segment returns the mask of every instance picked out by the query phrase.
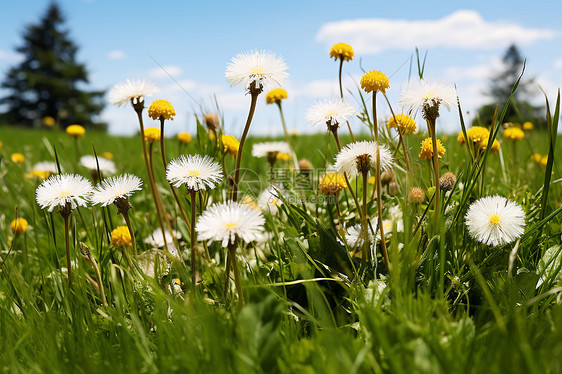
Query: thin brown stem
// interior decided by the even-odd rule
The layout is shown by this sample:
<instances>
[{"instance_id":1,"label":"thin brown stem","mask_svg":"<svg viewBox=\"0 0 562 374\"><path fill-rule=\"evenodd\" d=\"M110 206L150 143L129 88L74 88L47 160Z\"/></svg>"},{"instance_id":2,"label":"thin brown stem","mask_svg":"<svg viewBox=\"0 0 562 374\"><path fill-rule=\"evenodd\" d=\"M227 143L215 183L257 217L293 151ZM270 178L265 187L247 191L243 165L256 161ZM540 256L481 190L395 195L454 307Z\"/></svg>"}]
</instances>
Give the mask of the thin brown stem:
<instances>
[{"instance_id":1,"label":"thin brown stem","mask_svg":"<svg viewBox=\"0 0 562 374\"><path fill-rule=\"evenodd\" d=\"M142 116L143 104L134 104L135 111L137 115L139 121L140 129L140 134L146 171L149 180L149 184L154 202L159 223L164 240L165 247L167 251L167 243L165 237L165 229L162 221L160 209L157 198L158 194L156 190L155 181L153 180L150 166L148 153L146 148L144 130L143 120Z\"/></svg>"},{"instance_id":2,"label":"thin brown stem","mask_svg":"<svg viewBox=\"0 0 562 374\"><path fill-rule=\"evenodd\" d=\"M238 196L238 187L240 172L240 168L242 156L243 149L247 135L248 134L252 119L255 111L257 100L259 93L251 92L251 101L249 113L247 119L243 133L241 138L237 155L235 172L232 194L232 200L237 202Z\"/></svg>"},{"instance_id":3,"label":"thin brown stem","mask_svg":"<svg viewBox=\"0 0 562 374\"><path fill-rule=\"evenodd\" d=\"M163 209L163 205L158 192L153 169L153 143L150 143L149 150L149 162L148 164L149 168L148 172L152 181L154 188L155 201L157 209L157 217L161 228L164 245L165 249L169 252L165 229L164 226L165 214Z\"/></svg>"},{"instance_id":4,"label":"thin brown stem","mask_svg":"<svg viewBox=\"0 0 562 374\"><path fill-rule=\"evenodd\" d=\"M376 100L376 96L377 92L375 91L372 98L373 116L373 125L375 137L375 140L377 144L376 156L375 173L375 184L377 196L378 225L379 226L381 245L381 249L386 267L388 268L389 265L388 256L384 234L384 229L382 221L382 188L380 174L380 149L378 131L377 117Z\"/></svg>"}]
</instances>

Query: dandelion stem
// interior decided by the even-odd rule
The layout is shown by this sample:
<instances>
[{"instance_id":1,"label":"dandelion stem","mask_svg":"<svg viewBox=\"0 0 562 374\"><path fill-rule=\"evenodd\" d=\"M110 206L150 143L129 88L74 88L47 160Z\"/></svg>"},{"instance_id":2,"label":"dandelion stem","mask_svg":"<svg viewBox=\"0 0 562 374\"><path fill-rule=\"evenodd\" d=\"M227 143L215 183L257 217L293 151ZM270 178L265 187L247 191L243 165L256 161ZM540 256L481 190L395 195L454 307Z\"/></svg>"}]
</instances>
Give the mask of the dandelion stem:
<instances>
[{"instance_id":1,"label":"dandelion stem","mask_svg":"<svg viewBox=\"0 0 562 374\"><path fill-rule=\"evenodd\" d=\"M160 117L161 133L160 142L161 154L164 170L166 170L167 166L167 162L165 154L164 130L164 122L165 120L163 116ZM185 222L189 230L190 223L184 210L180 202L179 198L175 189L173 185L169 182L169 186L172 192L175 201ZM180 144L181 146L181 141Z\"/></svg>"},{"instance_id":2,"label":"dandelion stem","mask_svg":"<svg viewBox=\"0 0 562 374\"><path fill-rule=\"evenodd\" d=\"M362 171L362 181L363 211L361 218L361 234L364 238L364 242L362 250L362 258L364 263L367 264L369 259L368 258L369 253L368 249L370 245L367 220L368 220L367 213L367 188L368 170Z\"/></svg>"},{"instance_id":3,"label":"dandelion stem","mask_svg":"<svg viewBox=\"0 0 562 374\"><path fill-rule=\"evenodd\" d=\"M297 169L298 171L298 163L295 150L294 149L290 141L290 140L283 113L281 101L277 101L276 103L279 109L281 120L283 126L285 138L287 143L289 146L292 153L291 157L293 158L293 163L296 171Z\"/></svg>"},{"instance_id":4,"label":"dandelion stem","mask_svg":"<svg viewBox=\"0 0 562 374\"><path fill-rule=\"evenodd\" d=\"M375 175L375 184L377 196L378 225L380 233L381 249L386 267L388 268L389 264L388 256L384 234L384 229L382 219L382 188L380 174L380 146L379 141L377 120L376 97L377 91L375 91L372 98L373 116L373 126L376 144L377 144L376 154Z\"/></svg>"},{"instance_id":5,"label":"dandelion stem","mask_svg":"<svg viewBox=\"0 0 562 374\"><path fill-rule=\"evenodd\" d=\"M140 127L140 134L145 164L146 169L149 181L149 184L152 194L160 227L162 232L164 243L164 247L168 250L167 242L165 236L165 229L162 220L161 216L160 207L158 203L158 193L156 190L155 182L153 179L149 162L148 152L147 151L145 141L145 135L143 122L142 115L142 111L144 108L144 102L139 102L141 103L133 104L133 106L137 115Z\"/></svg>"},{"instance_id":6,"label":"dandelion stem","mask_svg":"<svg viewBox=\"0 0 562 374\"><path fill-rule=\"evenodd\" d=\"M244 304L244 296L242 288L241 279L239 270L236 258L236 254L237 240L234 244L229 244L228 248L231 259L232 268L234 273L236 289L239 297L239 301L238 306L240 309Z\"/></svg>"},{"instance_id":7,"label":"dandelion stem","mask_svg":"<svg viewBox=\"0 0 562 374\"><path fill-rule=\"evenodd\" d=\"M155 202L157 209L157 216L162 233L163 236L164 246L169 253L168 245L166 237L165 232L163 217L163 215L165 220L165 214L163 209L163 205L161 201L160 196L158 192L153 169L153 143L150 142L148 158L149 156L148 168L149 178L152 182L154 187L154 194ZM170 233L172 233L171 228L170 229Z\"/></svg>"},{"instance_id":8,"label":"dandelion stem","mask_svg":"<svg viewBox=\"0 0 562 374\"><path fill-rule=\"evenodd\" d=\"M63 216L64 222L65 240L66 260L67 266L68 282L69 288L72 288L72 280L71 273L72 275L71 266L70 254L69 235L70 211L61 213ZM63 209L67 210L69 204L67 202L67 206Z\"/></svg>"},{"instance_id":9,"label":"dandelion stem","mask_svg":"<svg viewBox=\"0 0 562 374\"><path fill-rule=\"evenodd\" d=\"M439 215L440 192L439 179L439 174L438 155L437 146L436 127L434 118L428 118L427 120L428 126L432 140L433 154L432 154L435 188L436 188L435 197L435 211L434 215L436 225Z\"/></svg>"},{"instance_id":10,"label":"dandelion stem","mask_svg":"<svg viewBox=\"0 0 562 374\"><path fill-rule=\"evenodd\" d=\"M252 82L250 90L251 92L251 100L250 109L242 136L240 140L239 149L237 154L236 165L233 187L232 194L232 200L237 202L238 194L238 185L239 181L241 160L243 152L243 148L252 120L255 111L257 100L259 93L255 89L255 82Z\"/></svg>"},{"instance_id":11,"label":"dandelion stem","mask_svg":"<svg viewBox=\"0 0 562 374\"><path fill-rule=\"evenodd\" d=\"M191 214L191 222L190 245L191 255L192 277L192 281L193 289L195 289L196 283L196 263L195 265L196 258L195 254L196 234L195 229L196 207L196 200L195 202L196 193L194 190L190 190Z\"/></svg>"},{"instance_id":12,"label":"dandelion stem","mask_svg":"<svg viewBox=\"0 0 562 374\"><path fill-rule=\"evenodd\" d=\"M137 249L136 238L130 220L130 218L127 211L124 211L122 214L128 229L131 236L133 251L133 255L137 257Z\"/></svg>"},{"instance_id":13,"label":"dandelion stem","mask_svg":"<svg viewBox=\"0 0 562 374\"><path fill-rule=\"evenodd\" d=\"M343 101L343 94L342 75L342 71L343 69L344 57L340 58L339 75L339 80L340 96ZM353 133L352 132L349 122L350 121L346 121L352 140L354 143L356 141Z\"/></svg>"}]
</instances>

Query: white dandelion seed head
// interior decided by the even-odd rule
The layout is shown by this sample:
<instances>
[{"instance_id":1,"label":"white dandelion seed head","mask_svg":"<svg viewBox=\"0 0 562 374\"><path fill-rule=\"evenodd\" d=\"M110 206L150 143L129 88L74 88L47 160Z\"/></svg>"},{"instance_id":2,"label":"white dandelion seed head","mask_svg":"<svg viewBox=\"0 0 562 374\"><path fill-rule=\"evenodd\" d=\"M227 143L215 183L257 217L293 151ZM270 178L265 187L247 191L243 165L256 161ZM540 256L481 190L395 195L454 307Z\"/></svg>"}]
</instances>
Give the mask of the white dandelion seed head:
<instances>
[{"instance_id":1,"label":"white dandelion seed head","mask_svg":"<svg viewBox=\"0 0 562 374\"><path fill-rule=\"evenodd\" d=\"M57 173L58 173L57 163L48 161L42 161L44 162L39 162L34 165L32 169L33 170L42 172Z\"/></svg>"},{"instance_id":2,"label":"white dandelion seed head","mask_svg":"<svg viewBox=\"0 0 562 374\"><path fill-rule=\"evenodd\" d=\"M172 230L173 236L169 231L165 231L165 234L163 234L161 228L158 228L143 241L151 247L157 248L161 248L165 246L164 240L164 236L170 252L170 253L174 254L173 248L173 241L174 237L180 239L182 236L180 232Z\"/></svg>"},{"instance_id":3,"label":"white dandelion seed head","mask_svg":"<svg viewBox=\"0 0 562 374\"><path fill-rule=\"evenodd\" d=\"M291 152L289 145L285 142L264 142L258 143L253 145L252 152L252 156L257 157L267 157L271 153L283 153L290 154Z\"/></svg>"},{"instance_id":4,"label":"white dandelion seed head","mask_svg":"<svg viewBox=\"0 0 562 374\"><path fill-rule=\"evenodd\" d=\"M55 207L64 207L69 203L72 210L79 206L86 206L92 191L92 187L91 182L80 175L74 174L60 174L50 176L39 185L36 191L36 200L39 206L43 209L48 207L48 211L52 212Z\"/></svg>"},{"instance_id":5,"label":"white dandelion seed head","mask_svg":"<svg viewBox=\"0 0 562 374\"><path fill-rule=\"evenodd\" d=\"M354 248L361 248L364 244L364 236L362 232L362 227L361 223L359 223L354 225L347 228L347 232L345 236L346 241L349 247ZM369 227L368 229L368 239L372 246L374 245L373 234ZM376 222L373 227L376 233ZM380 238L377 234L377 240Z\"/></svg>"},{"instance_id":6,"label":"white dandelion seed head","mask_svg":"<svg viewBox=\"0 0 562 374\"><path fill-rule=\"evenodd\" d=\"M102 157L98 157L96 162L96 157L89 155L85 155L80 158L80 164L91 171L98 171L98 163L99 165L99 169L101 173L112 174L116 172L115 164L113 161L106 159Z\"/></svg>"},{"instance_id":7,"label":"white dandelion seed head","mask_svg":"<svg viewBox=\"0 0 562 374\"><path fill-rule=\"evenodd\" d=\"M131 80L127 79L125 82L117 84L109 91L108 98L110 103L119 107L124 106L130 103L136 104L144 99L145 96L150 96L159 91L159 89L151 82L143 79L141 80Z\"/></svg>"},{"instance_id":8,"label":"white dandelion seed head","mask_svg":"<svg viewBox=\"0 0 562 374\"><path fill-rule=\"evenodd\" d=\"M175 159L171 160L166 169L166 177L169 182L176 187L186 185L187 190L195 191L213 189L216 185L220 183L223 178L223 172L221 166L210 157L206 155L202 156L198 154L193 155L183 155Z\"/></svg>"},{"instance_id":9,"label":"white dandelion seed head","mask_svg":"<svg viewBox=\"0 0 562 374\"><path fill-rule=\"evenodd\" d=\"M399 99L399 103L401 107L405 108L408 113L414 113L419 110L423 110L425 106L433 107L437 104L443 106L449 111L457 106L457 94L455 88L443 82L433 82L422 79L406 88L401 94Z\"/></svg>"},{"instance_id":10,"label":"white dandelion seed head","mask_svg":"<svg viewBox=\"0 0 562 374\"><path fill-rule=\"evenodd\" d=\"M390 169L393 161L392 155L388 147L382 145L378 146L377 142L369 141L362 141L349 144L342 148L340 152L336 155L334 167L338 173L345 173L351 180L358 175L357 161L360 156L368 155L371 167L375 167L376 163L377 146L380 151L380 167L381 171Z\"/></svg>"},{"instance_id":11,"label":"white dandelion seed head","mask_svg":"<svg viewBox=\"0 0 562 374\"><path fill-rule=\"evenodd\" d=\"M308 109L306 115L306 120L308 124L317 127L327 126L329 122L331 126L338 126L349 120L357 111L352 105L338 98L336 99L325 100L319 101Z\"/></svg>"},{"instance_id":12,"label":"white dandelion seed head","mask_svg":"<svg viewBox=\"0 0 562 374\"><path fill-rule=\"evenodd\" d=\"M472 203L468 209L465 217L469 235L480 242L490 246L495 246L509 243L517 239L524 233L525 223L525 214L522 208L518 204L503 197L495 195L481 198Z\"/></svg>"},{"instance_id":13,"label":"white dandelion seed head","mask_svg":"<svg viewBox=\"0 0 562 374\"><path fill-rule=\"evenodd\" d=\"M247 243L258 240L263 232L265 220L261 212L245 204L238 202L229 201L225 202L215 203L203 212L196 225L199 240L216 241L221 242L222 247L227 247L228 243L233 244L237 237Z\"/></svg>"},{"instance_id":14,"label":"white dandelion seed head","mask_svg":"<svg viewBox=\"0 0 562 374\"><path fill-rule=\"evenodd\" d=\"M246 90L250 89L252 83L254 83L256 89L261 90L280 86L288 78L287 66L282 58L269 51L250 51L243 53L237 54L228 65L226 71L226 78L231 87L238 86L243 86Z\"/></svg>"},{"instance_id":15,"label":"white dandelion seed head","mask_svg":"<svg viewBox=\"0 0 562 374\"><path fill-rule=\"evenodd\" d=\"M258 198L257 205L264 211L269 211L271 215L275 215L279 212L279 207L282 205L282 201L281 197L283 196L283 191L279 188L275 186L269 186L263 191Z\"/></svg>"},{"instance_id":16,"label":"white dandelion seed head","mask_svg":"<svg viewBox=\"0 0 562 374\"><path fill-rule=\"evenodd\" d=\"M117 198L128 198L136 191L141 190L142 180L137 176L129 174L126 174L104 179L101 183L94 187L91 199L92 204L96 205L100 203L102 207L112 204Z\"/></svg>"}]
</instances>

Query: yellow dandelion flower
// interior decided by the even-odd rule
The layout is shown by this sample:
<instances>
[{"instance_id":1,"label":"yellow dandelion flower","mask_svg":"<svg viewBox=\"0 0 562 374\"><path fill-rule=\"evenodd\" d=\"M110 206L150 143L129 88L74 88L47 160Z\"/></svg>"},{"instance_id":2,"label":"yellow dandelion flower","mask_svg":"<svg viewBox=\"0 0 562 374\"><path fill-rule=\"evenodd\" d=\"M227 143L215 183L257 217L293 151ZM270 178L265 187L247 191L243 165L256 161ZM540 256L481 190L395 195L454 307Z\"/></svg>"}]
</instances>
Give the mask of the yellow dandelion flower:
<instances>
[{"instance_id":1,"label":"yellow dandelion flower","mask_svg":"<svg viewBox=\"0 0 562 374\"><path fill-rule=\"evenodd\" d=\"M192 138L190 134L186 132L181 132L177 134L177 138L180 143L182 143L186 144L191 142Z\"/></svg>"},{"instance_id":2,"label":"yellow dandelion flower","mask_svg":"<svg viewBox=\"0 0 562 374\"><path fill-rule=\"evenodd\" d=\"M10 227L12 232L16 235L21 234L26 232L28 225L28 223L26 219L20 217L12 221Z\"/></svg>"},{"instance_id":3,"label":"yellow dandelion flower","mask_svg":"<svg viewBox=\"0 0 562 374\"><path fill-rule=\"evenodd\" d=\"M546 167L548 160L548 155L546 155L542 157L540 161L540 165L544 167Z\"/></svg>"},{"instance_id":4,"label":"yellow dandelion flower","mask_svg":"<svg viewBox=\"0 0 562 374\"><path fill-rule=\"evenodd\" d=\"M44 116L42 120L43 124L48 127L53 127L55 124L55 119L51 116Z\"/></svg>"},{"instance_id":5,"label":"yellow dandelion flower","mask_svg":"<svg viewBox=\"0 0 562 374\"><path fill-rule=\"evenodd\" d=\"M470 143L475 143L482 142L485 138L487 142L487 140L489 137L489 131L487 128L479 126L474 126L466 130L467 136ZM465 144L465 138L462 130L457 137L457 141L461 144Z\"/></svg>"},{"instance_id":6,"label":"yellow dandelion flower","mask_svg":"<svg viewBox=\"0 0 562 374\"><path fill-rule=\"evenodd\" d=\"M522 127L524 131L529 131L533 130L534 126L531 122L528 121L523 123Z\"/></svg>"},{"instance_id":7,"label":"yellow dandelion flower","mask_svg":"<svg viewBox=\"0 0 562 374\"><path fill-rule=\"evenodd\" d=\"M281 152L277 153L277 160L282 161L289 161L291 160L291 156L287 153L286 153Z\"/></svg>"},{"instance_id":8,"label":"yellow dandelion flower","mask_svg":"<svg viewBox=\"0 0 562 374\"><path fill-rule=\"evenodd\" d=\"M68 126L66 129L66 133L70 136L76 138L78 138L83 137L86 131L84 127L80 125L75 124Z\"/></svg>"},{"instance_id":9,"label":"yellow dandelion flower","mask_svg":"<svg viewBox=\"0 0 562 374\"><path fill-rule=\"evenodd\" d=\"M161 132L160 129L156 128L147 128L145 129L144 130L144 137L145 141L151 144L155 142L160 140L161 136Z\"/></svg>"},{"instance_id":10,"label":"yellow dandelion flower","mask_svg":"<svg viewBox=\"0 0 562 374\"><path fill-rule=\"evenodd\" d=\"M411 117L401 114L397 114L399 115L391 116L387 124L387 128L396 128L401 130L402 134L407 135L412 134L416 132L417 128L415 120Z\"/></svg>"},{"instance_id":11,"label":"yellow dandelion flower","mask_svg":"<svg viewBox=\"0 0 562 374\"><path fill-rule=\"evenodd\" d=\"M50 171L32 170L30 173L26 174L26 177L29 178L38 178L42 180L47 179L51 174L51 172Z\"/></svg>"},{"instance_id":12,"label":"yellow dandelion flower","mask_svg":"<svg viewBox=\"0 0 562 374\"><path fill-rule=\"evenodd\" d=\"M495 139L491 147L491 151L495 153L498 153L500 149L501 146L499 141L496 139ZM485 137L480 143L480 150L484 151L487 148L488 144L488 137Z\"/></svg>"},{"instance_id":13,"label":"yellow dandelion flower","mask_svg":"<svg viewBox=\"0 0 562 374\"><path fill-rule=\"evenodd\" d=\"M362 88L368 93L375 91L382 91L384 94L389 87L389 79L383 72L373 70L368 72L363 75L360 81L361 88Z\"/></svg>"},{"instance_id":14,"label":"yellow dandelion flower","mask_svg":"<svg viewBox=\"0 0 562 374\"><path fill-rule=\"evenodd\" d=\"M12 162L19 164L23 164L25 161L25 156L21 153L13 153L12 155L11 153L11 158Z\"/></svg>"},{"instance_id":15,"label":"yellow dandelion flower","mask_svg":"<svg viewBox=\"0 0 562 374\"><path fill-rule=\"evenodd\" d=\"M319 183L319 188L321 192L325 195L334 195L343 189L347 188L347 186L344 175L339 173L328 173L324 175Z\"/></svg>"},{"instance_id":16,"label":"yellow dandelion flower","mask_svg":"<svg viewBox=\"0 0 562 374\"><path fill-rule=\"evenodd\" d=\"M372 176L368 178L368 183L372 185L374 185L376 183L376 179L375 176Z\"/></svg>"},{"instance_id":17,"label":"yellow dandelion flower","mask_svg":"<svg viewBox=\"0 0 562 374\"><path fill-rule=\"evenodd\" d=\"M227 152L233 157L237 155L239 147L239 142L234 136L230 135L222 135L221 139L224 147L224 152Z\"/></svg>"},{"instance_id":18,"label":"yellow dandelion flower","mask_svg":"<svg viewBox=\"0 0 562 374\"><path fill-rule=\"evenodd\" d=\"M288 97L287 92L287 91L281 88L277 88L267 92L266 97L266 103L268 104L272 104L280 102Z\"/></svg>"},{"instance_id":19,"label":"yellow dandelion flower","mask_svg":"<svg viewBox=\"0 0 562 374\"><path fill-rule=\"evenodd\" d=\"M433 156L433 146L432 139L430 138L426 138L426 139L422 141L419 156L422 160L427 160L432 158ZM437 139L437 148L438 158L442 158L446 151L446 150L439 139Z\"/></svg>"},{"instance_id":20,"label":"yellow dandelion flower","mask_svg":"<svg viewBox=\"0 0 562 374\"><path fill-rule=\"evenodd\" d=\"M111 244L115 246L116 247L121 248L125 246L130 246L132 245L132 241L130 233L127 227L125 226L117 226L111 233Z\"/></svg>"},{"instance_id":21,"label":"yellow dandelion flower","mask_svg":"<svg viewBox=\"0 0 562 374\"><path fill-rule=\"evenodd\" d=\"M350 45L343 43L337 43L332 46L330 52L330 57L332 57L336 60L340 59L343 60L348 61L352 60L354 55L354 51L352 47Z\"/></svg>"},{"instance_id":22,"label":"yellow dandelion flower","mask_svg":"<svg viewBox=\"0 0 562 374\"><path fill-rule=\"evenodd\" d=\"M110 152L106 152L108 151L101 153L101 157L102 157L108 160L112 160L114 157L114 155Z\"/></svg>"},{"instance_id":23,"label":"yellow dandelion flower","mask_svg":"<svg viewBox=\"0 0 562 374\"><path fill-rule=\"evenodd\" d=\"M242 204L246 204L247 205L253 209L259 211L261 211L261 209L256 202L251 196L246 195L241 201Z\"/></svg>"},{"instance_id":24,"label":"yellow dandelion flower","mask_svg":"<svg viewBox=\"0 0 562 374\"><path fill-rule=\"evenodd\" d=\"M154 120L158 120L162 118L166 120L173 120L176 114L174 108L169 101L165 100L157 100L152 102L148 110L148 116Z\"/></svg>"},{"instance_id":25,"label":"yellow dandelion flower","mask_svg":"<svg viewBox=\"0 0 562 374\"><path fill-rule=\"evenodd\" d=\"M517 127L509 127L504 130L504 138L508 140L514 141L518 141L524 139L525 135L524 131Z\"/></svg>"},{"instance_id":26,"label":"yellow dandelion flower","mask_svg":"<svg viewBox=\"0 0 562 374\"><path fill-rule=\"evenodd\" d=\"M534 162L539 163L540 163L542 156L538 153L533 153L535 154L531 155L531 158Z\"/></svg>"},{"instance_id":27,"label":"yellow dandelion flower","mask_svg":"<svg viewBox=\"0 0 562 374\"><path fill-rule=\"evenodd\" d=\"M3 142L0 141L0 148L4 147L3 146Z\"/></svg>"}]
</instances>

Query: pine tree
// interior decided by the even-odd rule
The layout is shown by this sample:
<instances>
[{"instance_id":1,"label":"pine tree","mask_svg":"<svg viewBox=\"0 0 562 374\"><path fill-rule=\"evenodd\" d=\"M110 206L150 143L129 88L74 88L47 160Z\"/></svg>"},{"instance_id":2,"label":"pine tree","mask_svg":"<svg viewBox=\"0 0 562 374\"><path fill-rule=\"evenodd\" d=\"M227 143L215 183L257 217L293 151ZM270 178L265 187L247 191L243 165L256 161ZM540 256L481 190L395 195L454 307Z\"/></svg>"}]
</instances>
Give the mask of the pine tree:
<instances>
[{"instance_id":1,"label":"pine tree","mask_svg":"<svg viewBox=\"0 0 562 374\"><path fill-rule=\"evenodd\" d=\"M8 90L9 94L0 100L0 104L8 109L2 114L3 122L27 126L37 125L44 117L54 117L62 128L74 123L89 126L105 127L104 123L95 123L95 118L103 108L103 91L84 91L83 86L88 83L88 76L85 66L75 61L78 48L70 38L68 30L64 29L64 18L57 4L51 3L46 12L37 24L28 25L23 34L23 44L16 49L23 57L23 61L9 70L1 86Z\"/></svg>"},{"instance_id":2,"label":"pine tree","mask_svg":"<svg viewBox=\"0 0 562 374\"><path fill-rule=\"evenodd\" d=\"M498 115L499 116L504 104L510 95L514 84L522 72L524 61L516 45L510 45L506 51L502 59L504 68L491 77L490 86L486 93L491 99L491 103L483 106L478 110L478 115L473 124L476 125L490 125L497 105ZM504 117L504 122L508 122L521 123L529 120L539 127L545 125L544 114L544 107L535 107L529 101L533 93L534 78L529 78L524 75L513 97Z\"/></svg>"}]
</instances>

